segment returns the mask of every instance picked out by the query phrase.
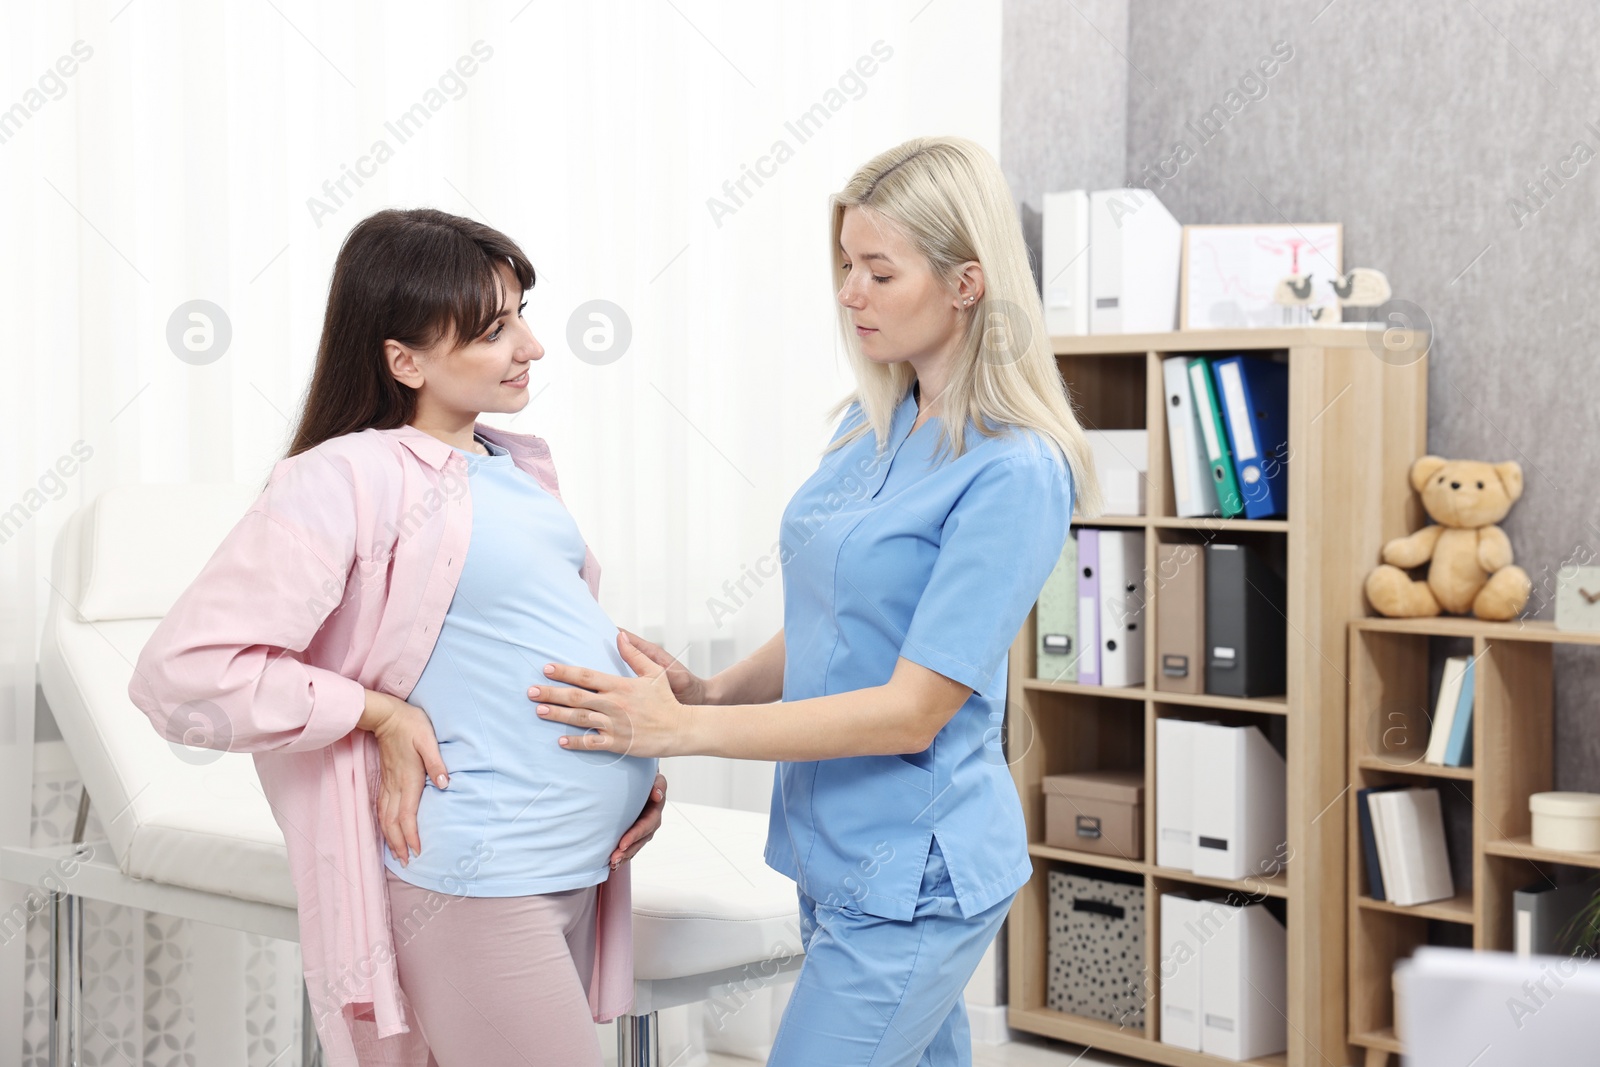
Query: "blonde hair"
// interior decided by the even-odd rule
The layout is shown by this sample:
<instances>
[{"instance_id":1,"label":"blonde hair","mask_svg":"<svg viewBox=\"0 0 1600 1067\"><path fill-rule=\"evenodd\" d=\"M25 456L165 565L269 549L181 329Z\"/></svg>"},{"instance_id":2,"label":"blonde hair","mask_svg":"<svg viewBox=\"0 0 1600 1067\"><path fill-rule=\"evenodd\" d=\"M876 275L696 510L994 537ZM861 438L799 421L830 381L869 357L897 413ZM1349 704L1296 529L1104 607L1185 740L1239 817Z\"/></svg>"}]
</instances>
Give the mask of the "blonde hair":
<instances>
[{"instance_id":1,"label":"blonde hair","mask_svg":"<svg viewBox=\"0 0 1600 1067\"><path fill-rule=\"evenodd\" d=\"M966 413L983 437L996 437L1016 427L1037 430L1071 468L1076 516L1095 518L1104 508L1089 446L1052 351L1009 186L994 159L977 143L957 137L922 137L885 151L857 170L843 190L830 197L832 259L836 292L846 282L839 249L845 209L856 206L895 224L925 258L936 276L953 284L961 264L975 260L983 269L984 291L970 315L941 398L945 413ZM847 307L838 303L840 328L858 386L829 412L830 422L859 401L866 419L829 446L838 448L872 430L886 443L895 411L916 374L909 362L878 364L862 355ZM941 418L940 448L956 458L966 452L966 418Z\"/></svg>"}]
</instances>

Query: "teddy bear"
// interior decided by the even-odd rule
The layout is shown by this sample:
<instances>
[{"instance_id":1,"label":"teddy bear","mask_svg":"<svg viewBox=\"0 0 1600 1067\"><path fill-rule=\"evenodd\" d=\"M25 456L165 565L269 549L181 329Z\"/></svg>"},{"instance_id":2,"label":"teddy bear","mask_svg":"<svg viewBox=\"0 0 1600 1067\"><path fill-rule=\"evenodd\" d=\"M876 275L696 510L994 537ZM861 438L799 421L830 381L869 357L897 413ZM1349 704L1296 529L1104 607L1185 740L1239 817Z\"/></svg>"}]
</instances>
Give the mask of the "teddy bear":
<instances>
[{"instance_id":1,"label":"teddy bear","mask_svg":"<svg viewBox=\"0 0 1600 1067\"><path fill-rule=\"evenodd\" d=\"M1409 536L1389 541L1382 549L1383 564L1370 573L1364 585L1369 602L1382 616L1415 617L1470 613L1484 620L1509 620L1517 617L1528 601L1532 585L1526 571L1514 565L1509 537L1497 526L1523 492L1522 467L1514 461L1493 464L1425 455L1413 464L1409 479L1433 522ZM1405 569L1429 564L1426 580L1411 580Z\"/></svg>"}]
</instances>

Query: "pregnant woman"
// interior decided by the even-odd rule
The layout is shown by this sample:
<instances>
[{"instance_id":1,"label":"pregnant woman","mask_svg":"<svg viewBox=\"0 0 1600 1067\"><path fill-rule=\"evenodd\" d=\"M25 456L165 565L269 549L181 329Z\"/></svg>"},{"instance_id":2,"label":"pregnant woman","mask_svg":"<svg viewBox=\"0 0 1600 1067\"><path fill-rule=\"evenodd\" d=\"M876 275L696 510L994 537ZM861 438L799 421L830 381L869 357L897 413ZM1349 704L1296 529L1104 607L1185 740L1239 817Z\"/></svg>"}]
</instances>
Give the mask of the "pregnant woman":
<instances>
[{"instance_id":1,"label":"pregnant woman","mask_svg":"<svg viewBox=\"0 0 1600 1067\"><path fill-rule=\"evenodd\" d=\"M651 757L563 751L554 741L565 729L527 716L525 690L550 659L626 674L613 625L596 602L599 569L560 498L548 447L541 439L477 424L480 412L517 412L527 405L530 365L544 353L521 316L521 297L536 279L518 245L493 229L436 210L383 211L357 225L338 254L315 368L296 435L262 493L160 624L139 657L128 695L169 740L253 753L261 783L283 833L296 889L306 981L328 1067L600 1067L595 1023L619 1016L633 1000L628 861L659 826L666 785Z\"/></svg>"},{"instance_id":2,"label":"pregnant woman","mask_svg":"<svg viewBox=\"0 0 1600 1067\"><path fill-rule=\"evenodd\" d=\"M541 718L587 729L558 740L572 751L660 755L695 753L778 761L765 859L797 882L806 957L768 1060L769 1067L970 1065L972 1047L961 993L1031 869L1020 804L1001 749L1008 650L1062 548L1073 510L1092 518L1102 507L1086 444L1050 348L1009 188L991 156L968 140L925 137L870 160L832 200L832 240L841 325L858 383L818 469L798 490L782 516L779 551L784 591L784 628L755 654L710 679L696 678L659 647L619 634L619 649L637 675L556 662L529 692Z\"/></svg>"}]
</instances>

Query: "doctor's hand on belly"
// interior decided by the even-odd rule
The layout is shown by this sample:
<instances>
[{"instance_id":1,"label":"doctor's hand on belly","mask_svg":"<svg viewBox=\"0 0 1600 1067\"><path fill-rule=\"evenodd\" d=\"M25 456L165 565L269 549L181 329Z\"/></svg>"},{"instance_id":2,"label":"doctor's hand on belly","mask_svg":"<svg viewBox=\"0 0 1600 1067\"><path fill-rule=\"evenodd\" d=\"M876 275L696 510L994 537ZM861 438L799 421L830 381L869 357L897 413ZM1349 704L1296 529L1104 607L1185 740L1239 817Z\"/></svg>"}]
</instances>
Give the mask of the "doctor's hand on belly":
<instances>
[{"instance_id":1,"label":"doctor's hand on belly","mask_svg":"<svg viewBox=\"0 0 1600 1067\"><path fill-rule=\"evenodd\" d=\"M672 692L677 701L686 705L698 705L712 703L705 680L694 674L677 659L660 646L645 639L630 631L623 629L619 631L637 651L642 652L651 663L652 669L648 672L653 674L664 668Z\"/></svg>"},{"instance_id":2,"label":"doctor's hand on belly","mask_svg":"<svg viewBox=\"0 0 1600 1067\"><path fill-rule=\"evenodd\" d=\"M431 779L440 790L447 788L448 778L430 717L422 709L390 695L368 689L365 710L357 725L373 734L378 743L380 760L380 789L377 803L380 828L391 851L405 867L412 855L421 853L417 816L426 779ZM625 831L609 858L611 870L636 856L661 825L668 780L658 772L649 797L635 822Z\"/></svg>"},{"instance_id":3,"label":"doctor's hand on belly","mask_svg":"<svg viewBox=\"0 0 1600 1067\"><path fill-rule=\"evenodd\" d=\"M365 709L356 727L370 731L378 743L381 773L378 806L380 828L394 856L407 866L412 854L421 852L417 826L417 814L426 779L431 779L440 790L445 789L449 780L431 721L424 710L389 694L367 689Z\"/></svg>"},{"instance_id":4,"label":"doctor's hand on belly","mask_svg":"<svg viewBox=\"0 0 1600 1067\"><path fill-rule=\"evenodd\" d=\"M617 636L619 652L636 677L623 677L581 667L559 664L545 666L544 674L553 684L530 687L529 698L537 702L537 715L548 720L588 729L589 733L559 737L559 744L575 751L606 751L647 758L679 754L680 741L687 727L689 711L675 694L671 668L656 662L630 641L624 631Z\"/></svg>"}]
</instances>

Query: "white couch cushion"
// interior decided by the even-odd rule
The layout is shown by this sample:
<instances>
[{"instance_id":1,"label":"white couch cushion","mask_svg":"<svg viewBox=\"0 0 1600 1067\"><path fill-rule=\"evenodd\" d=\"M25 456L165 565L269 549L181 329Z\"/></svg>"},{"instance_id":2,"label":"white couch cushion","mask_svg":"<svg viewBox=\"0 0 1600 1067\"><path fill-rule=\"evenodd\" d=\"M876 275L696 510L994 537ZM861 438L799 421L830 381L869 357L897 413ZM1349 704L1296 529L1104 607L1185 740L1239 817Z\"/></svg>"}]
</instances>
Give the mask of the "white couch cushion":
<instances>
[{"instance_id":1,"label":"white couch cushion","mask_svg":"<svg viewBox=\"0 0 1600 1067\"><path fill-rule=\"evenodd\" d=\"M661 979L688 976L801 953L798 904L794 882L766 865L763 856L769 816L745 811L668 801L661 828L633 860L632 881L636 979Z\"/></svg>"},{"instance_id":2,"label":"white couch cushion","mask_svg":"<svg viewBox=\"0 0 1600 1067\"><path fill-rule=\"evenodd\" d=\"M111 490L73 515L57 535L52 564L52 590L40 652L39 681L122 870L128 875L292 908L296 903L283 840L248 754L176 747L163 738L126 694L132 667L165 611L198 572L254 498L236 485L130 486ZM73 607L91 587L99 591L98 605L81 614Z\"/></svg>"},{"instance_id":3,"label":"white couch cushion","mask_svg":"<svg viewBox=\"0 0 1600 1067\"><path fill-rule=\"evenodd\" d=\"M79 621L161 618L198 574L225 537L259 496L257 488L229 483L120 486L104 491L83 515L77 595L63 590L77 610Z\"/></svg>"},{"instance_id":4,"label":"white couch cushion","mask_svg":"<svg viewBox=\"0 0 1600 1067\"><path fill-rule=\"evenodd\" d=\"M152 618L79 624L64 612L52 612L53 631L41 646L40 681L123 872L131 876L290 907L296 904L283 838L248 754L177 747L159 735L148 719L126 696L129 667L159 621Z\"/></svg>"}]
</instances>

